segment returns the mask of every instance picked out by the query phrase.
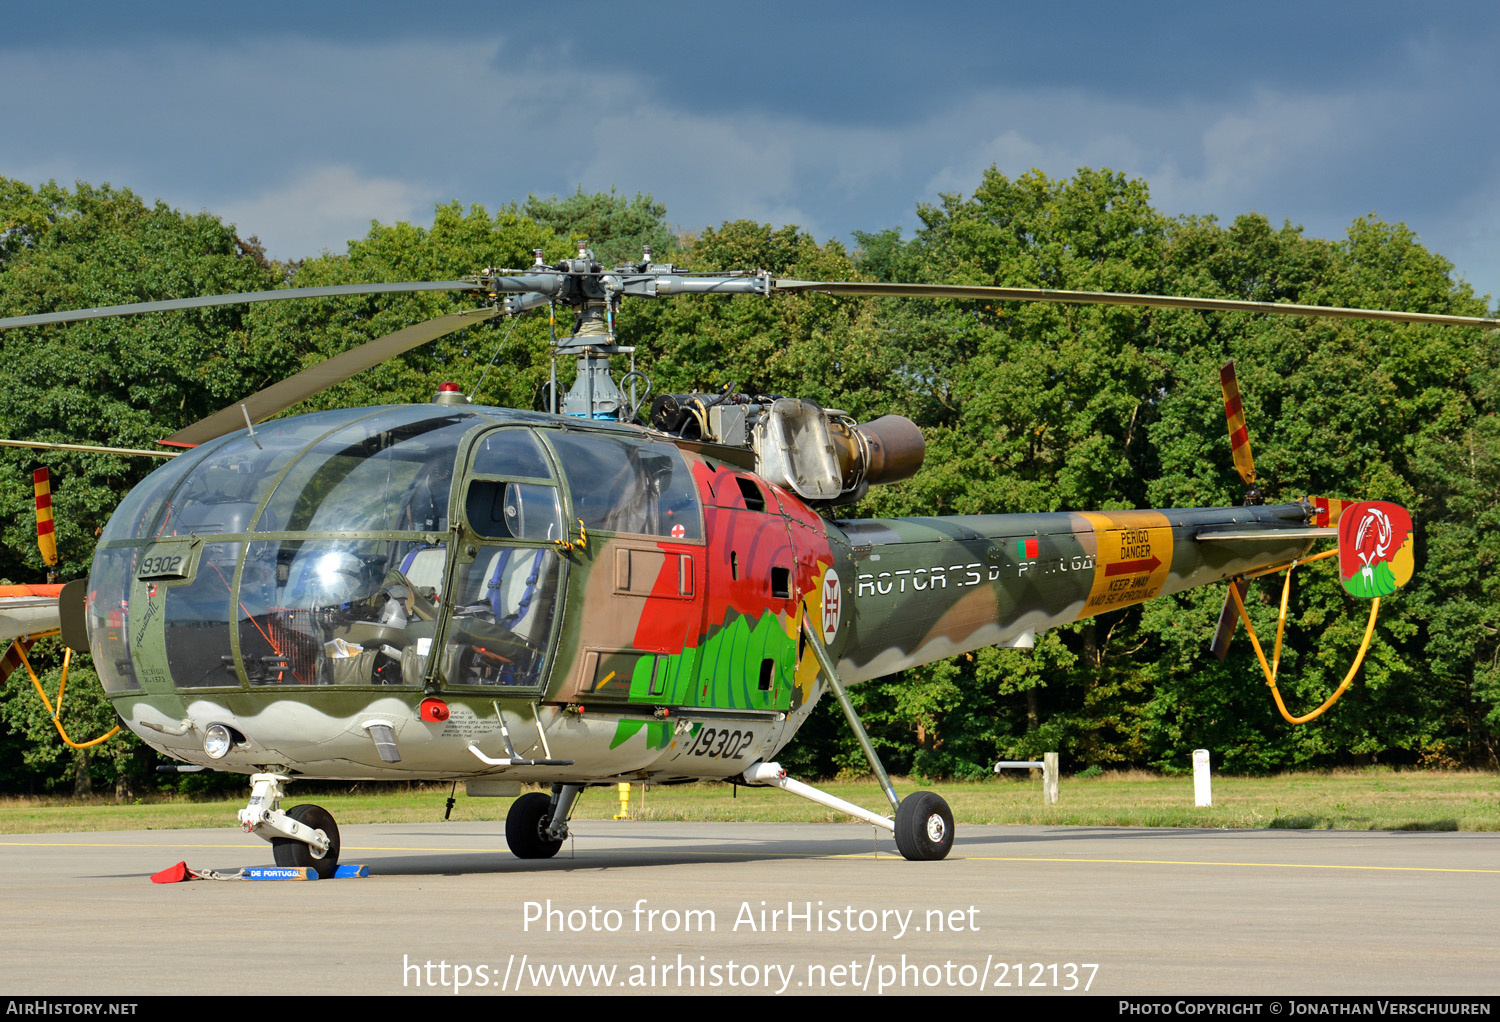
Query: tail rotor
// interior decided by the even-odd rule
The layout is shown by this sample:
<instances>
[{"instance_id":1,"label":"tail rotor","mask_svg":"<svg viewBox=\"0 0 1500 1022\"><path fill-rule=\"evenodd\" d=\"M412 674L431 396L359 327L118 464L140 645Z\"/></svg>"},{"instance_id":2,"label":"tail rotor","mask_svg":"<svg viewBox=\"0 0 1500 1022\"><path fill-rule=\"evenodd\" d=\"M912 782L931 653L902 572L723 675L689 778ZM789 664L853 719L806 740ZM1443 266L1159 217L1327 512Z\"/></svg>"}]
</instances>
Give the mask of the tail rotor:
<instances>
[{"instance_id":1,"label":"tail rotor","mask_svg":"<svg viewBox=\"0 0 1500 1022\"><path fill-rule=\"evenodd\" d=\"M1243 504L1249 506L1263 504L1264 498L1256 483L1256 473L1243 406L1233 360L1221 367L1220 380L1231 448L1235 467L1246 488ZM1209 648L1220 661L1224 661L1239 618L1234 591L1226 595ZM1232 590L1237 590L1241 604L1249 593L1249 579L1237 576L1230 583Z\"/></svg>"},{"instance_id":2,"label":"tail rotor","mask_svg":"<svg viewBox=\"0 0 1500 1022\"><path fill-rule=\"evenodd\" d=\"M48 568L47 584L55 584L58 578L56 570L58 556L53 517L49 471L45 466L34 470L33 476L38 546L44 561Z\"/></svg>"},{"instance_id":3,"label":"tail rotor","mask_svg":"<svg viewBox=\"0 0 1500 1022\"><path fill-rule=\"evenodd\" d=\"M1351 685L1372 639L1381 596L1392 594L1410 579L1413 573L1412 524L1408 513L1397 505L1379 501L1352 502L1316 497L1309 506L1310 527L1301 533L1309 538L1338 535L1337 548L1287 563L1272 659L1269 663L1245 608L1250 580L1246 575L1232 578L1209 649L1223 662L1237 623L1242 617L1281 717L1294 725L1309 722L1330 708ZM1288 711L1276 685L1293 567L1336 554L1340 560L1339 577L1348 594L1372 600L1364 637L1349 670L1337 690L1312 712L1296 717ZM1258 484L1234 365L1231 361L1222 367L1219 375L1235 468L1247 488L1243 502L1246 506L1264 503Z\"/></svg>"},{"instance_id":4,"label":"tail rotor","mask_svg":"<svg viewBox=\"0 0 1500 1022\"><path fill-rule=\"evenodd\" d=\"M1220 380L1234 464L1247 489L1243 503L1248 506L1264 503L1262 495L1256 484L1256 474L1240 391L1238 386L1234 363L1230 361L1220 368Z\"/></svg>"}]
</instances>

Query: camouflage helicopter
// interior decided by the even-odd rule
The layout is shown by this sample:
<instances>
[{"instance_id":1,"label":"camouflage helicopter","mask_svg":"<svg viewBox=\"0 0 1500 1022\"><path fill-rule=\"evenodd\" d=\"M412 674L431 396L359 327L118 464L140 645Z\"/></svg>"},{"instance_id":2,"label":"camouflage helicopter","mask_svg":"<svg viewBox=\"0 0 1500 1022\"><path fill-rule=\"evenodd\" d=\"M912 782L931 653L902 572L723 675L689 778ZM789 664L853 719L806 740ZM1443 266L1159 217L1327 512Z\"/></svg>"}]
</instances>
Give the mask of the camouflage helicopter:
<instances>
[{"instance_id":1,"label":"camouflage helicopter","mask_svg":"<svg viewBox=\"0 0 1500 1022\"><path fill-rule=\"evenodd\" d=\"M1412 575L1412 522L1398 506L1369 502L1345 508L1342 518L1307 501L1216 508L839 520L835 509L918 471L925 453L920 429L899 415L862 423L806 399L727 392L650 395L643 373L612 378L616 313L624 297L798 293L1093 303L1493 326L1489 319L1222 300L990 287L787 280L760 273L696 274L650 260L604 268L584 246L575 258L450 281L299 288L0 318L0 329L245 302L426 290L471 293L480 307L417 324L344 353L182 430L163 442L185 449L126 496L100 537L89 578L68 584L55 604L65 645L89 652L122 723L181 768L249 773L252 791L240 825L272 843L277 863L332 875L341 853L337 823L318 805L280 806L293 779L463 780L470 795L518 795L523 782L551 786L514 799L505 825L508 848L522 859L556 854L577 796L588 785L716 779L780 787L884 828L907 859L943 859L955 840L952 811L931 791L898 798L844 691L845 686L986 646L1029 647L1044 630L1197 586L1242 579L1297 563L1317 540L1338 536L1342 577L1356 595L1382 596ZM450 384L429 403L273 416L311 394L401 352L478 322L546 307L572 310L574 331L553 338L554 380L546 412L473 405ZM787 776L775 759L826 691L838 699L892 806L890 816L855 806ZM1223 381L1236 462L1248 486L1255 479L1231 366ZM556 357L576 358L578 376L565 396L556 387ZM1237 617L1228 598L1215 644L1225 643ZM36 635L35 616L10 631Z\"/></svg>"}]
</instances>

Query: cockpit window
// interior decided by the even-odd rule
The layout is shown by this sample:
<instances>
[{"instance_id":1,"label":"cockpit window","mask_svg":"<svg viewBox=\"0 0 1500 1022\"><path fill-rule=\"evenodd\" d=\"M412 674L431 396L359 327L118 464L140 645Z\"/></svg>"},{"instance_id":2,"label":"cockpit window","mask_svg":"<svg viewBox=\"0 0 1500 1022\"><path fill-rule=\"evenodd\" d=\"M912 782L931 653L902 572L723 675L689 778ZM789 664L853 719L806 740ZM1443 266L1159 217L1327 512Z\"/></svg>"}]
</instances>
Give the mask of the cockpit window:
<instances>
[{"instance_id":1,"label":"cockpit window","mask_svg":"<svg viewBox=\"0 0 1500 1022\"><path fill-rule=\"evenodd\" d=\"M554 432L547 434L564 469L572 497L574 514L591 530L633 533L685 539L702 539L699 506L688 470L678 450L670 444L596 433Z\"/></svg>"},{"instance_id":2,"label":"cockpit window","mask_svg":"<svg viewBox=\"0 0 1500 1022\"><path fill-rule=\"evenodd\" d=\"M434 590L443 583L444 549L430 547L418 570L419 553L386 541L343 539L272 539L248 543L238 601L235 606L242 667L250 685L418 685L439 612ZM173 663L173 680L192 676ZM197 676L212 677L209 664Z\"/></svg>"},{"instance_id":3,"label":"cockpit window","mask_svg":"<svg viewBox=\"0 0 1500 1022\"><path fill-rule=\"evenodd\" d=\"M493 431L477 439L470 457L469 479L463 497L465 518L476 534L485 539L546 542L567 537L562 522L561 501L545 454L534 433L526 428L506 428Z\"/></svg>"},{"instance_id":4,"label":"cockpit window","mask_svg":"<svg viewBox=\"0 0 1500 1022\"><path fill-rule=\"evenodd\" d=\"M567 537L562 526L557 490L551 486L495 480L476 479L471 482L467 491L465 512L470 525L478 535L487 539L545 541Z\"/></svg>"},{"instance_id":5,"label":"cockpit window","mask_svg":"<svg viewBox=\"0 0 1500 1022\"><path fill-rule=\"evenodd\" d=\"M257 531L394 530L428 532L445 530L454 463L460 438L475 424L471 416L439 412L428 405L395 409L354 423L326 437L296 463L277 488L256 526Z\"/></svg>"},{"instance_id":6,"label":"cockpit window","mask_svg":"<svg viewBox=\"0 0 1500 1022\"><path fill-rule=\"evenodd\" d=\"M100 547L105 548L114 541L135 540L154 537L164 513L168 507L168 500L185 479L191 476L193 469L220 445L206 445L181 454L157 469L119 504L100 537Z\"/></svg>"},{"instance_id":7,"label":"cockpit window","mask_svg":"<svg viewBox=\"0 0 1500 1022\"><path fill-rule=\"evenodd\" d=\"M472 473L484 476L503 476L511 478L550 479L551 473L539 444L533 434L528 429L502 429L487 434L476 444L472 458Z\"/></svg>"},{"instance_id":8,"label":"cockpit window","mask_svg":"<svg viewBox=\"0 0 1500 1022\"><path fill-rule=\"evenodd\" d=\"M456 608L445 646L445 675L451 684L461 686L537 687L544 679L552 624L557 610L560 560L556 551L547 547L480 546L474 561L460 565L454 581Z\"/></svg>"}]
</instances>

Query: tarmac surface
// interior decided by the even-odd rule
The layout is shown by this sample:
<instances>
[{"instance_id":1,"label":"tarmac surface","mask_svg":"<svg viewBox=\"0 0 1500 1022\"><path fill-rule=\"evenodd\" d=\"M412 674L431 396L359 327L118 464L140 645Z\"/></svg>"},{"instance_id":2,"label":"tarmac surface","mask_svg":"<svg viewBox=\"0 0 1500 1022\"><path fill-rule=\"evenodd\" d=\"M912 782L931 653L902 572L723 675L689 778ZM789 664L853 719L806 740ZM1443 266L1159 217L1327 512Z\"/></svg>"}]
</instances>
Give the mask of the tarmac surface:
<instances>
[{"instance_id":1,"label":"tarmac surface","mask_svg":"<svg viewBox=\"0 0 1500 1022\"><path fill-rule=\"evenodd\" d=\"M176 863L224 872L273 863L268 845L235 829L0 836L0 995L534 994L601 993L1116 995L1492 995L1500 993L1500 834L1295 831L1218 831L988 826L960 827L954 853L942 863L905 862L890 839L865 826L580 821L557 859L521 862L504 850L503 824L455 823L347 826L342 862L369 864L368 878L301 882L196 881L160 886L147 878Z\"/></svg>"}]
</instances>

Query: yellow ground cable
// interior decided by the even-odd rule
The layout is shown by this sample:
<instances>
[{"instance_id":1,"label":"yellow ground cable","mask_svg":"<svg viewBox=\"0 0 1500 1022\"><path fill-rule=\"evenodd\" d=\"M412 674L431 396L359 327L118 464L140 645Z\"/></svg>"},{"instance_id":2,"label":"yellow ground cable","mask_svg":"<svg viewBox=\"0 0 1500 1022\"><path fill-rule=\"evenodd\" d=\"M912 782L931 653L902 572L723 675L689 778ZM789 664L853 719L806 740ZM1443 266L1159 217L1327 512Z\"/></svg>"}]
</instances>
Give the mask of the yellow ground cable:
<instances>
[{"instance_id":1,"label":"yellow ground cable","mask_svg":"<svg viewBox=\"0 0 1500 1022\"><path fill-rule=\"evenodd\" d=\"M1293 724L1302 724L1317 718L1335 703L1348 688L1362 663L1372 637L1380 603L1380 598L1373 599L1370 614L1362 641L1353 663L1339 687L1320 707L1301 717L1293 717L1286 708L1276 685L1276 670L1279 666L1279 656L1286 615L1290 584L1290 572L1297 562L1293 562L1287 569L1287 581L1284 589L1278 622L1276 646L1274 652L1275 666L1268 665L1262 648L1256 635L1243 602L1234 586L1229 588L1253 644L1278 710L1286 721Z\"/></svg>"},{"instance_id":2,"label":"yellow ground cable","mask_svg":"<svg viewBox=\"0 0 1500 1022\"><path fill-rule=\"evenodd\" d=\"M65 743L73 749L85 749L103 743L120 731L121 727L117 725L105 735L90 741L81 743L75 742L69 737L59 720L71 656L71 647L64 650L64 659L56 706L49 699L27 657L21 643L17 642L14 646L21 663L25 668L55 727ZM31 638L44 637L58 632L48 632Z\"/></svg>"}]
</instances>

